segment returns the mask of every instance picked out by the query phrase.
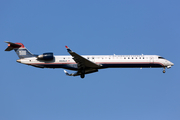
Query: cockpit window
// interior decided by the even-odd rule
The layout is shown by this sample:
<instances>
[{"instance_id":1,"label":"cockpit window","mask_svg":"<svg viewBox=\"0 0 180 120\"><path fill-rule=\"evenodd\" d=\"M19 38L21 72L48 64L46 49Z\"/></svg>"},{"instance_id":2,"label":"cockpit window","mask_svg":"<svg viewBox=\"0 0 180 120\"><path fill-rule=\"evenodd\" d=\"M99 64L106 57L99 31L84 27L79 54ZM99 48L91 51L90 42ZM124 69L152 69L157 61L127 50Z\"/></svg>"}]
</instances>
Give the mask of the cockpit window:
<instances>
[{"instance_id":1,"label":"cockpit window","mask_svg":"<svg viewBox=\"0 0 180 120\"><path fill-rule=\"evenodd\" d=\"M157 58L160 59L164 59L166 58L160 57Z\"/></svg>"}]
</instances>

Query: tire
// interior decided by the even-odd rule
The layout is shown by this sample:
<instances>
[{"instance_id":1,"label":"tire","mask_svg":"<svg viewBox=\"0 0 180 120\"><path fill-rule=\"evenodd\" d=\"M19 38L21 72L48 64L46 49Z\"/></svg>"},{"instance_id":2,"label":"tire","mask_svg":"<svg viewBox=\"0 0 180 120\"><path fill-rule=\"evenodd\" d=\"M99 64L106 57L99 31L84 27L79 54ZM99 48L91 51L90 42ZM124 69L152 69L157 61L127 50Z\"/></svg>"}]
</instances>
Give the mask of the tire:
<instances>
[{"instance_id":1,"label":"tire","mask_svg":"<svg viewBox=\"0 0 180 120\"><path fill-rule=\"evenodd\" d=\"M81 78L84 78L85 76L85 74L81 74Z\"/></svg>"}]
</instances>

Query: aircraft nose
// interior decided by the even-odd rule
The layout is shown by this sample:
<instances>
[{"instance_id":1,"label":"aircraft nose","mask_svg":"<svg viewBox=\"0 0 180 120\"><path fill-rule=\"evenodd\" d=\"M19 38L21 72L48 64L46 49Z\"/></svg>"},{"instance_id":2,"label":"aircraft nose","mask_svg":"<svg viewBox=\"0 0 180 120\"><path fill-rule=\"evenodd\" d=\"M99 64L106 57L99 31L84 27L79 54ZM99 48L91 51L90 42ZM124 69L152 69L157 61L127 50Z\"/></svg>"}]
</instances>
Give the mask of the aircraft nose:
<instances>
[{"instance_id":1,"label":"aircraft nose","mask_svg":"<svg viewBox=\"0 0 180 120\"><path fill-rule=\"evenodd\" d=\"M17 61L17 62L21 63L21 59L19 59L15 61Z\"/></svg>"},{"instance_id":2,"label":"aircraft nose","mask_svg":"<svg viewBox=\"0 0 180 120\"><path fill-rule=\"evenodd\" d=\"M172 66L175 64L169 61L169 65Z\"/></svg>"}]
</instances>

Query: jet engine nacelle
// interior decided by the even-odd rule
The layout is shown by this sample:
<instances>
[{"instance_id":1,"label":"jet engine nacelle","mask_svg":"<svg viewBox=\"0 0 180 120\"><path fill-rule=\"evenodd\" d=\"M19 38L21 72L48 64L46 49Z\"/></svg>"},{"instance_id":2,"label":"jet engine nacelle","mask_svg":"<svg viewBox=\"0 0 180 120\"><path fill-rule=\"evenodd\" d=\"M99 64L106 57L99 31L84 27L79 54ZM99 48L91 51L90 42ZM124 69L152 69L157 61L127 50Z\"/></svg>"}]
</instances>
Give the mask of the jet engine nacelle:
<instances>
[{"instance_id":1,"label":"jet engine nacelle","mask_svg":"<svg viewBox=\"0 0 180 120\"><path fill-rule=\"evenodd\" d=\"M54 58L54 57L53 53L44 53L41 55L37 56L37 59L42 60L48 60L46 61L50 60L53 60Z\"/></svg>"}]
</instances>

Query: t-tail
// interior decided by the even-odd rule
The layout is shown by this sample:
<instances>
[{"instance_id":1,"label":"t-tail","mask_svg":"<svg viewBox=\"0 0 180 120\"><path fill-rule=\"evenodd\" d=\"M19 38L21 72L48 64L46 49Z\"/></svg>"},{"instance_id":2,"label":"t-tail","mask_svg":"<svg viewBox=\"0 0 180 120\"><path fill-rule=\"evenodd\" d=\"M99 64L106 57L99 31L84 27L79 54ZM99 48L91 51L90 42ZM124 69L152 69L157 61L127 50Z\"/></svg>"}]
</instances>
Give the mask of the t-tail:
<instances>
[{"instance_id":1,"label":"t-tail","mask_svg":"<svg viewBox=\"0 0 180 120\"><path fill-rule=\"evenodd\" d=\"M26 49L25 46L21 43L14 43L6 41L4 42L8 43L8 47L4 50L7 51L9 51L14 50L20 59L31 57L35 57L37 56L28 51L27 47Z\"/></svg>"}]
</instances>

